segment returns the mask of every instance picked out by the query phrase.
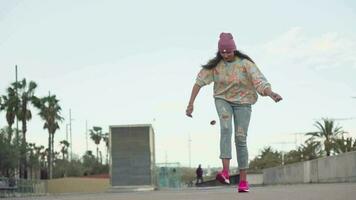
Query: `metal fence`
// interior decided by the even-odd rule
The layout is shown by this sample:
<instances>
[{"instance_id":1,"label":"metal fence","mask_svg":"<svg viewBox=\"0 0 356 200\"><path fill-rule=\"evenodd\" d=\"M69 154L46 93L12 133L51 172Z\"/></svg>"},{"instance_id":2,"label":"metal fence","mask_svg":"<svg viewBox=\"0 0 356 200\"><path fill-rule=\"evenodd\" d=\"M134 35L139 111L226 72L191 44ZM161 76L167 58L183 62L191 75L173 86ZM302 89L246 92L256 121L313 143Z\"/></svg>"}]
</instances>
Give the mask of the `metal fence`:
<instances>
[{"instance_id":1,"label":"metal fence","mask_svg":"<svg viewBox=\"0 0 356 200\"><path fill-rule=\"evenodd\" d=\"M182 172L179 163L159 163L157 164L156 165L157 169L156 170L158 188L181 188L182 186Z\"/></svg>"},{"instance_id":2,"label":"metal fence","mask_svg":"<svg viewBox=\"0 0 356 200\"><path fill-rule=\"evenodd\" d=\"M34 196L45 195L46 193L46 184L44 180L31 180L19 179L3 177L0 177L0 197L19 196Z\"/></svg>"}]
</instances>

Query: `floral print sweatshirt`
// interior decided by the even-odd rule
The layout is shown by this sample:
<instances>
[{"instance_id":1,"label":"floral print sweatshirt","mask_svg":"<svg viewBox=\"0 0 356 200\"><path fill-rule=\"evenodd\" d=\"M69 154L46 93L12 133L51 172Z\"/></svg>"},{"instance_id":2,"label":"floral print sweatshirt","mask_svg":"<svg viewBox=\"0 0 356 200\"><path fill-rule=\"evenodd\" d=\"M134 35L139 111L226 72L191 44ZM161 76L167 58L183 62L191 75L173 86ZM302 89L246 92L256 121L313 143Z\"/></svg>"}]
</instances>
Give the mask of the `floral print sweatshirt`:
<instances>
[{"instance_id":1,"label":"floral print sweatshirt","mask_svg":"<svg viewBox=\"0 0 356 200\"><path fill-rule=\"evenodd\" d=\"M236 57L235 61L231 62L227 62L223 60L220 61L215 68L211 69L201 69L196 79L196 84L202 87L211 83L214 82L214 97L224 99L230 102L240 104L255 104L258 97L257 93L265 97L264 90L271 87L267 80L258 68L254 63L246 59L241 59Z\"/></svg>"}]
</instances>

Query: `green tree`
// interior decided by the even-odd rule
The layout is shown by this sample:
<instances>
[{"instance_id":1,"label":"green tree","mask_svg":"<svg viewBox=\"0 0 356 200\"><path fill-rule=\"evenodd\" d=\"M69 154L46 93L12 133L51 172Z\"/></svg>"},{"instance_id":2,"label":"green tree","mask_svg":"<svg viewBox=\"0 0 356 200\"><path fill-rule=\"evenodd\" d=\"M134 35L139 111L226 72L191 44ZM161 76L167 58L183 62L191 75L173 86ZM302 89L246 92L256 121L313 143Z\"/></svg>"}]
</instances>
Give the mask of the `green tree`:
<instances>
[{"instance_id":1,"label":"green tree","mask_svg":"<svg viewBox=\"0 0 356 200\"><path fill-rule=\"evenodd\" d=\"M60 152L62 155L62 159L57 159L55 162L55 166L54 175L52 175L56 178L61 177L66 177L68 173L70 164L68 160L68 151L69 143L67 140L64 140L60 141L61 148Z\"/></svg>"},{"instance_id":2,"label":"green tree","mask_svg":"<svg viewBox=\"0 0 356 200\"><path fill-rule=\"evenodd\" d=\"M69 163L66 169L67 176L73 176L71 177L79 176L83 176L84 174L84 169L83 164L79 159L73 158Z\"/></svg>"},{"instance_id":3,"label":"green tree","mask_svg":"<svg viewBox=\"0 0 356 200\"><path fill-rule=\"evenodd\" d=\"M96 153L98 162L99 160L99 145L102 138L102 128L100 127L94 126L93 129L90 129L90 137L94 142L97 146Z\"/></svg>"},{"instance_id":4,"label":"green tree","mask_svg":"<svg viewBox=\"0 0 356 200\"><path fill-rule=\"evenodd\" d=\"M49 152L48 148L45 148L45 150L44 148L42 152L40 149L40 161L41 169L46 169L47 173L48 171L48 162L46 161L50 160L48 158Z\"/></svg>"},{"instance_id":5,"label":"green tree","mask_svg":"<svg viewBox=\"0 0 356 200\"><path fill-rule=\"evenodd\" d=\"M322 152L321 151L321 146L319 142L315 141L315 138L312 137L312 138L307 139L304 144L300 145L297 149L289 151L285 156L285 164L289 164L293 163L298 162L315 159L321 156Z\"/></svg>"},{"instance_id":6,"label":"green tree","mask_svg":"<svg viewBox=\"0 0 356 200\"><path fill-rule=\"evenodd\" d=\"M11 140L13 131L12 126L14 124L16 115L18 111L18 106L19 100L16 94L16 89L12 87L9 87L7 90L7 94L2 96L1 99L0 110L6 112L6 119L8 126L8 132L7 130L8 136L8 142L12 141Z\"/></svg>"},{"instance_id":7,"label":"green tree","mask_svg":"<svg viewBox=\"0 0 356 200\"><path fill-rule=\"evenodd\" d=\"M29 122L32 118L32 113L30 109L29 108L29 103L33 104L37 101L37 97L35 95L35 89L37 88L37 84L31 80L28 84L25 78L21 81L12 83L12 87L18 90L19 95L19 99L18 116L19 119L22 123L22 134L23 134L22 138L23 142L21 143L26 144L27 123L28 120Z\"/></svg>"},{"instance_id":8,"label":"green tree","mask_svg":"<svg viewBox=\"0 0 356 200\"><path fill-rule=\"evenodd\" d=\"M42 158L44 154L45 156L45 149L43 145L39 145L41 146L34 146L34 157L37 159L33 162L37 162L36 165L37 167L38 165L39 173L42 169L46 169L45 164L44 165ZM39 177L37 173L38 172L37 170L35 176L38 177Z\"/></svg>"},{"instance_id":9,"label":"green tree","mask_svg":"<svg viewBox=\"0 0 356 200\"><path fill-rule=\"evenodd\" d=\"M335 149L335 142L338 137L342 136L345 132L346 131L343 131L341 126L336 126L334 120L326 118L323 118L322 121L316 121L314 125L318 130L319 131L314 132L310 132L305 135L307 135L311 136L316 139L317 139L319 143L323 146L325 153L326 151L326 156L330 156L333 149Z\"/></svg>"},{"instance_id":10,"label":"green tree","mask_svg":"<svg viewBox=\"0 0 356 200\"><path fill-rule=\"evenodd\" d=\"M18 156L20 152L19 143L19 139L22 137L19 137L19 130L15 129L16 132L15 143L11 144L14 129L12 127L15 121L15 117L17 116L19 108L19 99L16 92L16 88L13 87L13 86L9 86L11 87L8 87L6 91L7 91L6 95L2 95L1 100L0 107L0 111L5 111L6 119L8 126L6 132L4 129L4 133L6 133L6 142L7 144L3 147L7 146L5 147L11 148L11 153L16 154L11 156L11 164L8 166L11 166L11 169L7 169L15 171L16 170L14 169L19 167L19 158ZM4 154L7 156L10 154ZM12 152L14 151L19 151L17 152ZM15 163L15 165L12 164Z\"/></svg>"},{"instance_id":11,"label":"green tree","mask_svg":"<svg viewBox=\"0 0 356 200\"><path fill-rule=\"evenodd\" d=\"M300 150L302 154L302 160L311 160L316 159L322 156L323 153L321 143L317 141L316 142L314 137L307 139L303 145L301 145Z\"/></svg>"},{"instance_id":12,"label":"green tree","mask_svg":"<svg viewBox=\"0 0 356 200\"><path fill-rule=\"evenodd\" d=\"M250 162L250 166L251 170L261 170L261 169L273 167L278 166L282 164L282 153L277 151L275 151L271 148L273 147L267 146L269 147L265 147L261 152L261 154L257 156Z\"/></svg>"},{"instance_id":13,"label":"green tree","mask_svg":"<svg viewBox=\"0 0 356 200\"><path fill-rule=\"evenodd\" d=\"M67 140L62 140L61 142L60 140L61 147L61 151L63 160L68 160L68 149L70 144L69 143Z\"/></svg>"},{"instance_id":14,"label":"green tree","mask_svg":"<svg viewBox=\"0 0 356 200\"><path fill-rule=\"evenodd\" d=\"M84 169L85 169L85 174L88 175L93 174L93 169L97 164L98 163L96 158L95 157L92 153L92 151L87 151L83 157L82 157Z\"/></svg>"},{"instance_id":15,"label":"green tree","mask_svg":"<svg viewBox=\"0 0 356 200\"><path fill-rule=\"evenodd\" d=\"M1 129L0 130L0 174L2 174L8 176L8 177L13 175L15 170L17 167L17 165L19 157L17 146L12 143L13 142L8 142L8 138L9 132L8 134L9 129L6 127Z\"/></svg>"},{"instance_id":16,"label":"green tree","mask_svg":"<svg viewBox=\"0 0 356 200\"><path fill-rule=\"evenodd\" d=\"M336 144L335 151L337 153L344 153L356 150L356 139L351 138L353 137L344 138L344 136L341 137L343 138L340 138L336 139L335 144Z\"/></svg>"},{"instance_id":17,"label":"green tree","mask_svg":"<svg viewBox=\"0 0 356 200\"><path fill-rule=\"evenodd\" d=\"M38 172L39 172L41 168L40 161L40 150L44 148L43 146L36 146L36 144L34 143L28 143L27 145L28 159L29 159L28 166L30 170L30 178L32 179L33 177L37 178L38 176Z\"/></svg>"},{"instance_id":18,"label":"green tree","mask_svg":"<svg viewBox=\"0 0 356 200\"><path fill-rule=\"evenodd\" d=\"M300 146L298 149L289 151L289 152L285 154L284 161L285 164L289 164L299 162L303 160L303 157L302 152Z\"/></svg>"},{"instance_id":19,"label":"green tree","mask_svg":"<svg viewBox=\"0 0 356 200\"><path fill-rule=\"evenodd\" d=\"M61 108L59 104L59 100L57 98L56 100L56 95L49 95L49 96L41 98L39 103L38 101L38 105L40 108L40 112L39 114L41 118L45 121L43 128L48 130L49 137L48 140L48 174L50 179L52 179L53 159L54 154L53 153L54 135L56 131L60 128L58 122L62 121L63 119L60 112L61 112Z\"/></svg>"},{"instance_id":20,"label":"green tree","mask_svg":"<svg viewBox=\"0 0 356 200\"><path fill-rule=\"evenodd\" d=\"M28 84L25 78L21 81L12 83L11 86L17 90L19 101L17 116L20 121L21 121L22 125L22 135L21 150L20 173L20 177L27 178L27 171L26 144L27 122L31 120L32 118L32 114L30 109L29 108L29 104L32 103L32 104L36 101L37 97L35 95L35 89L37 88L37 84L31 80Z\"/></svg>"}]
</instances>

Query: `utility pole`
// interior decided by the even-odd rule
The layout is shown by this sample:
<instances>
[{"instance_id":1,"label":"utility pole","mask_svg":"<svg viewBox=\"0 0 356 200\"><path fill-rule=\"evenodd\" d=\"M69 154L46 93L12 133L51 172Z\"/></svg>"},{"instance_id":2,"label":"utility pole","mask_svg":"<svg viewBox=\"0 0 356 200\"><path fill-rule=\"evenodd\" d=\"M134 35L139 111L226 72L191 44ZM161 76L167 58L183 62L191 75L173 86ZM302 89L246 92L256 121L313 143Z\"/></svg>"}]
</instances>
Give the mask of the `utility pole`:
<instances>
[{"instance_id":1,"label":"utility pole","mask_svg":"<svg viewBox=\"0 0 356 200\"><path fill-rule=\"evenodd\" d=\"M306 133L301 132L298 132L294 133L290 133L294 135L295 139L295 141L294 141L296 149L298 148L298 145L303 144L304 141L303 140L304 138L303 137ZM300 141L298 144L298 134L299 136Z\"/></svg>"},{"instance_id":2,"label":"utility pole","mask_svg":"<svg viewBox=\"0 0 356 200\"><path fill-rule=\"evenodd\" d=\"M70 151L71 149L70 155L71 153L71 160L70 158L71 162L73 158L73 152L72 147L73 149L72 138L72 122L71 113L71 109L69 109L69 127L70 141Z\"/></svg>"},{"instance_id":3,"label":"utility pole","mask_svg":"<svg viewBox=\"0 0 356 200\"><path fill-rule=\"evenodd\" d=\"M88 122L86 119L86 130L85 128L86 132L85 130L86 145L86 153L88 150Z\"/></svg>"},{"instance_id":4,"label":"utility pole","mask_svg":"<svg viewBox=\"0 0 356 200\"><path fill-rule=\"evenodd\" d=\"M66 141L69 142L68 135L68 130L69 124L66 124Z\"/></svg>"},{"instance_id":5,"label":"utility pole","mask_svg":"<svg viewBox=\"0 0 356 200\"><path fill-rule=\"evenodd\" d=\"M189 168L191 168L191 141L192 141L190 136L190 132L188 135L188 152L189 164Z\"/></svg>"},{"instance_id":6,"label":"utility pole","mask_svg":"<svg viewBox=\"0 0 356 200\"><path fill-rule=\"evenodd\" d=\"M18 118L16 115L16 138L17 136L16 140L17 144L19 143L18 138L19 140L18 124ZM17 85L18 82L18 67L19 66L15 65L15 79ZM17 98L18 98L18 90L16 86L15 89L15 90ZM17 103L17 109L19 108L18 101Z\"/></svg>"},{"instance_id":7,"label":"utility pole","mask_svg":"<svg viewBox=\"0 0 356 200\"><path fill-rule=\"evenodd\" d=\"M19 135L18 122L18 118L15 114L16 118L16 147L20 146L19 145ZM19 66L15 65L15 77L16 85L17 85L18 81L18 67ZM20 167L21 169L21 159L19 159L17 163L17 168L18 172L22 171L21 170ZM17 99L19 95L18 96L18 91L17 86L15 88L16 95ZM18 100L16 104L16 109L19 109ZM20 173L17 173L17 178L19 178L20 174ZM21 155L21 152L17 152L20 153Z\"/></svg>"}]
</instances>

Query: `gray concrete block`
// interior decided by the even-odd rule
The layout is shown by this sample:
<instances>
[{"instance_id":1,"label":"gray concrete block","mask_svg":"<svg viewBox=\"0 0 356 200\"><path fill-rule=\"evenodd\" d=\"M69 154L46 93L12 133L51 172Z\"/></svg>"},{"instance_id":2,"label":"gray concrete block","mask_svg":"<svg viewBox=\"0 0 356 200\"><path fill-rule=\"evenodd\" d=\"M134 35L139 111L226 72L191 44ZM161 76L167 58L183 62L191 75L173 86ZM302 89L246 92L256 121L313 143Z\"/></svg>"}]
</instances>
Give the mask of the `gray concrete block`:
<instances>
[{"instance_id":1,"label":"gray concrete block","mask_svg":"<svg viewBox=\"0 0 356 200\"><path fill-rule=\"evenodd\" d=\"M154 168L155 170L154 133L151 125L125 125L123 126L110 126L110 182L113 188L117 188L123 186L134 186L134 187L142 185L144 187L155 185L155 175Z\"/></svg>"}]
</instances>

